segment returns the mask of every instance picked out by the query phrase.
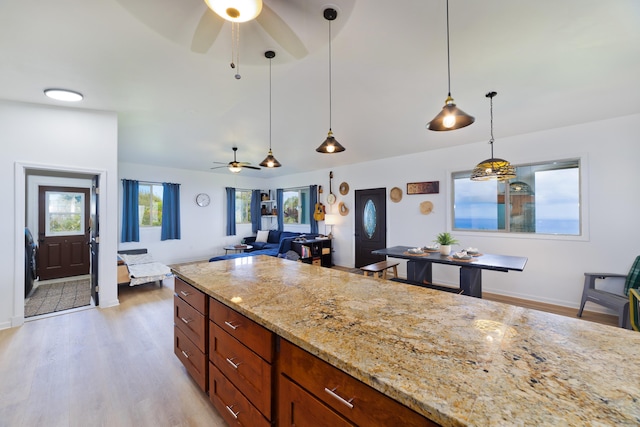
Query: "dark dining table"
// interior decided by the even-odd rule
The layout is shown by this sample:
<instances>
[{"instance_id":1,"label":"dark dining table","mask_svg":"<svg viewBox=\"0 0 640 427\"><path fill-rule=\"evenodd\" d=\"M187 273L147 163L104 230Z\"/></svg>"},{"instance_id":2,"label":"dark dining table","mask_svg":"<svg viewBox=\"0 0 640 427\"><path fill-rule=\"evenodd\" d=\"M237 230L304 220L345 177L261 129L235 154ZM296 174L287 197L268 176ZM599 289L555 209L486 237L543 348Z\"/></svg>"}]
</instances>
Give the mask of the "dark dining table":
<instances>
[{"instance_id":1,"label":"dark dining table","mask_svg":"<svg viewBox=\"0 0 640 427\"><path fill-rule=\"evenodd\" d=\"M504 272L513 271L523 271L527 262L527 257L483 253L468 260L457 260L451 256L445 256L437 252L427 252L423 254L411 254L407 251L413 247L405 246L396 246L388 248L380 249L372 251L373 254L380 255L407 260L407 282L424 286L434 285L432 281L432 264L442 264L456 266L460 268L459 286L462 294L479 298L482 298L482 270L488 270Z\"/></svg>"}]
</instances>

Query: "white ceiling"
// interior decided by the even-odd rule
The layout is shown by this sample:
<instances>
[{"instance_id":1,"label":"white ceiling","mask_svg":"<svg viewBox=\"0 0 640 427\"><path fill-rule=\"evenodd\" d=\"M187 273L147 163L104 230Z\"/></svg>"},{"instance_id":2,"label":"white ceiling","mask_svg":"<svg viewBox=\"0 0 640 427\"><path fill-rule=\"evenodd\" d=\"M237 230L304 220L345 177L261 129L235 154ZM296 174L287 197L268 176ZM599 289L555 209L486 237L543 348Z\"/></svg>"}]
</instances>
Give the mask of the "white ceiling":
<instances>
[{"instance_id":1,"label":"white ceiling","mask_svg":"<svg viewBox=\"0 0 640 427\"><path fill-rule=\"evenodd\" d=\"M43 97L43 88L60 87L82 92L86 99L72 107L116 111L119 119L119 160L196 170L209 171L214 161L227 162L232 159L232 146L238 146L238 160L259 164L269 148L269 61L263 53L271 49L278 54L272 61L272 144L275 157L284 165L280 169L241 172L248 175L269 177L489 140L489 103L484 93L494 89L494 131L497 142L503 137L640 112L640 2L633 0L490 0L478 1L450 0L451 66L451 90L458 106L476 118L474 125L452 132L428 132L424 125L439 112L447 95L446 0L265 0L265 15L286 41L286 50L255 21L240 25L240 81L231 68L231 25L207 14L204 0L66 0L48 1L3 0L0 5L0 98L44 104L63 105ZM327 4L338 8L339 16L332 24L332 126L336 138L347 151L329 156L314 151L325 139L329 125L328 22L321 15ZM299 45L292 45L285 32L289 29L298 35ZM211 47L202 44L219 29L219 33ZM278 26L277 17L287 24Z\"/></svg>"}]
</instances>

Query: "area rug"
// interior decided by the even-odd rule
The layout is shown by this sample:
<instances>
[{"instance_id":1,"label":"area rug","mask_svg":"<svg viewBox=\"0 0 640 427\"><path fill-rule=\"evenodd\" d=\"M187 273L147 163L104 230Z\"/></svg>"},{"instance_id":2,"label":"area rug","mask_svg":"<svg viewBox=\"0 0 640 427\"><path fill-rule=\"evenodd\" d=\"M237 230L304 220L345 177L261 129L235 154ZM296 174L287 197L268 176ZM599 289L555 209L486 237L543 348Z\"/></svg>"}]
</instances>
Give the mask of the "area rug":
<instances>
[{"instance_id":1,"label":"area rug","mask_svg":"<svg viewBox=\"0 0 640 427\"><path fill-rule=\"evenodd\" d=\"M39 285L32 294L25 302L25 317L29 317L56 312L89 305L91 300L90 285L89 277L80 279L71 279L60 282Z\"/></svg>"}]
</instances>

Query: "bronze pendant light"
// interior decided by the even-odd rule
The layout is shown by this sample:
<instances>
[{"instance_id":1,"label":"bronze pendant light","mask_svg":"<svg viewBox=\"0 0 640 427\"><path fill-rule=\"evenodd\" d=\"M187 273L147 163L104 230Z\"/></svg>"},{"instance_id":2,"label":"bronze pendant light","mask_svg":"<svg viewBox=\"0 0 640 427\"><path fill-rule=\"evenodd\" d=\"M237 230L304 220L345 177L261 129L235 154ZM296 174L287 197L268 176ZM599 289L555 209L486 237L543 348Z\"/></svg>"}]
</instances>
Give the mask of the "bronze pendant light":
<instances>
[{"instance_id":1,"label":"bronze pendant light","mask_svg":"<svg viewBox=\"0 0 640 427\"><path fill-rule=\"evenodd\" d=\"M265 51L265 57L269 59L269 151L267 156L260 164L260 166L271 168L279 167L282 165L278 161L273 155L271 145L272 125L271 110L272 112L271 92L272 94L271 85L271 66L272 60L276 55L274 51Z\"/></svg>"},{"instance_id":2,"label":"bronze pendant light","mask_svg":"<svg viewBox=\"0 0 640 427\"><path fill-rule=\"evenodd\" d=\"M489 143L491 147L491 158L481 162L476 166L472 172L470 179L474 181L483 181L492 180L505 181L516 177L516 173L515 168L506 160L499 158L494 158L493 151L494 136L493 135L493 97L497 95L497 93L493 91L486 94L486 97L490 98L491 137Z\"/></svg>"},{"instance_id":3,"label":"bronze pendant light","mask_svg":"<svg viewBox=\"0 0 640 427\"><path fill-rule=\"evenodd\" d=\"M446 5L446 17L447 39L447 57L448 79L448 95L442 110L438 115L427 124L426 128L433 131L447 131L459 129L467 126L471 124L475 121L474 117L467 114L456 106L454 100L451 96L450 60L449 31L449 2L447 0Z\"/></svg>"},{"instance_id":4,"label":"bronze pendant light","mask_svg":"<svg viewBox=\"0 0 640 427\"><path fill-rule=\"evenodd\" d=\"M334 138L331 126L331 112L332 98L331 75L331 21L335 20L337 16L337 10L330 8L324 9L324 17L329 23L329 114L330 128L326 140L315 150L318 152L328 154L336 153L345 151L345 148Z\"/></svg>"}]
</instances>

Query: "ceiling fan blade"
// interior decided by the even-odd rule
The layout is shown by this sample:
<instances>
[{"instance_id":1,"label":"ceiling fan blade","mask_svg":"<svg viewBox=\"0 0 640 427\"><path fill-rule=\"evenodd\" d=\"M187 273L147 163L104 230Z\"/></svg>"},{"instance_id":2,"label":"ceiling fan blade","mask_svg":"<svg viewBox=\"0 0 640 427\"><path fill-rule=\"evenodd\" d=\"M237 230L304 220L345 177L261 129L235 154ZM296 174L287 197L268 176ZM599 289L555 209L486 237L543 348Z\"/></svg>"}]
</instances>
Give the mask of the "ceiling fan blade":
<instances>
[{"instance_id":1,"label":"ceiling fan blade","mask_svg":"<svg viewBox=\"0 0 640 427\"><path fill-rule=\"evenodd\" d=\"M191 52L206 54L215 41L223 26L224 21L220 18L210 9L206 8L196 28L191 45Z\"/></svg>"},{"instance_id":2,"label":"ceiling fan blade","mask_svg":"<svg viewBox=\"0 0 640 427\"><path fill-rule=\"evenodd\" d=\"M306 56L309 52L301 40L286 22L270 8L267 4L263 3L263 7L262 11L256 20L273 39L296 59L300 59Z\"/></svg>"},{"instance_id":3,"label":"ceiling fan blade","mask_svg":"<svg viewBox=\"0 0 640 427\"><path fill-rule=\"evenodd\" d=\"M261 170L261 168L259 167L247 165L240 165L241 168L244 168L256 170Z\"/></svg>"},{"instance_id":4,"label":"ceiling fan blade","mask_svg":"<svg viewBox=\"0 0 640 427\"><path fill-rule=\"evenodd\" d=\"M210 169L214 170L212 169L228 168L228 166L219 166L210 168Z\"/></svg>"}]
</instances>

